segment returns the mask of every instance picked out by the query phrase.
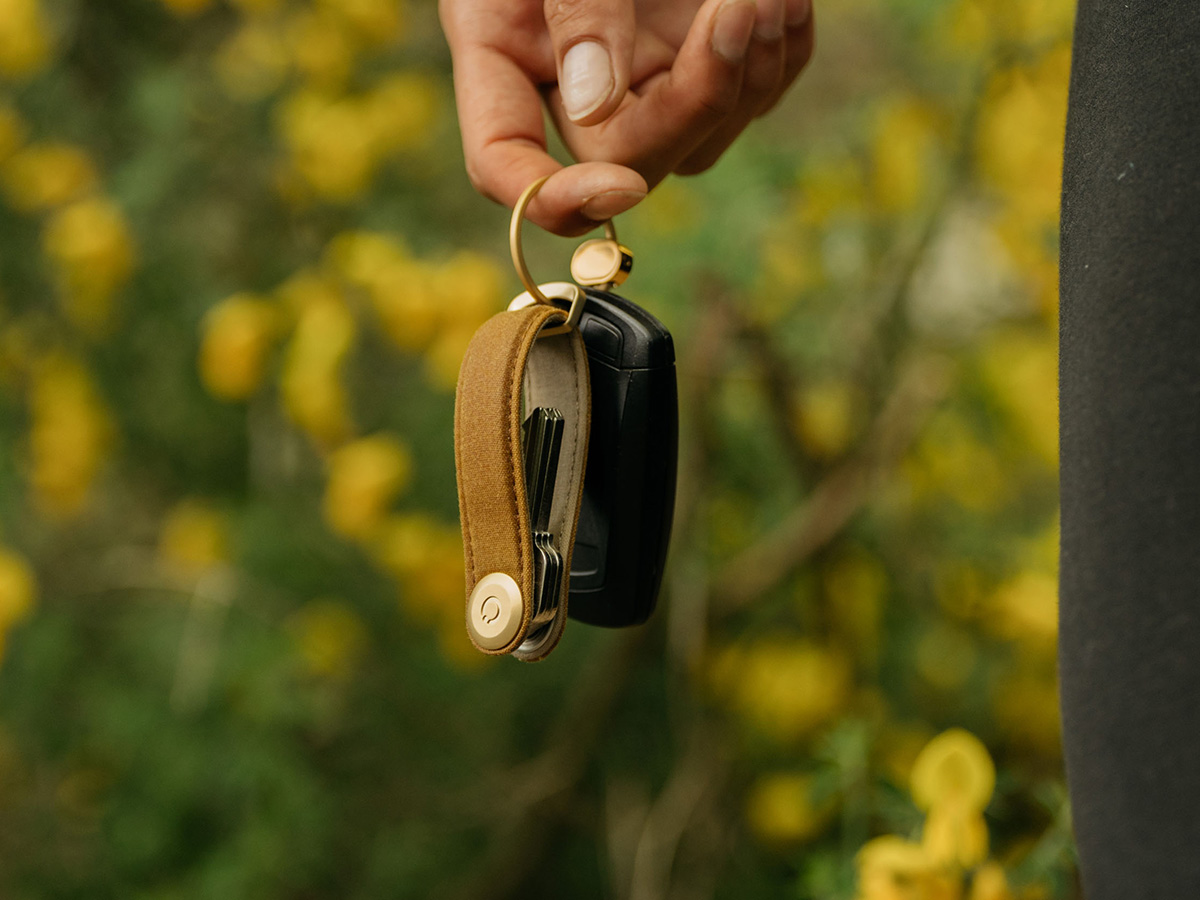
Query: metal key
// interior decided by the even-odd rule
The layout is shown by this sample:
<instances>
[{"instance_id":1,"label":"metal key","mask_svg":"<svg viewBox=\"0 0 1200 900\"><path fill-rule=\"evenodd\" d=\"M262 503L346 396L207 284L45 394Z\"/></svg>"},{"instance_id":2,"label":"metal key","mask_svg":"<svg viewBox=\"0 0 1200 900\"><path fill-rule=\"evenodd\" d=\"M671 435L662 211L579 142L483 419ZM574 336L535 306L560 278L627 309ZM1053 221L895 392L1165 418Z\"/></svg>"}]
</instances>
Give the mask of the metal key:
<instances>
[{"instance_id":1,"label":"metal key","mask_svg":"<svg viewBox=\"0 0 1200 900\"><path fill-rule=\"evenodd\" d=\"M564 574L562 556L554 546L549 523L564 428L563 416L556 409L539 407L533 410L523 426L525 434L525 471L534 550L534 597L529 636L523 646L536 645L556 614Z\"/></svg>"}]
</instances>

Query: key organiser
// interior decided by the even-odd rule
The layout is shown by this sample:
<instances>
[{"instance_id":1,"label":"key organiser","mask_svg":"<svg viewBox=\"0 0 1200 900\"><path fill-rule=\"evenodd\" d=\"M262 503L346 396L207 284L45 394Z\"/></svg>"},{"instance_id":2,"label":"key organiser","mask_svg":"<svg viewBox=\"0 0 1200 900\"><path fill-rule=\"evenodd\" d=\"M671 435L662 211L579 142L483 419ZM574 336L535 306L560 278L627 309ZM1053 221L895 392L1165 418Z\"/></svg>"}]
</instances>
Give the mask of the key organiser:
<instances>
[{"instance_id":1,"label":"key organiser","mask_svg":"<svg viewBox=\"0 0 1200 900\"><path fill-rule=\"evenodd\" d=\"M463 359L456 396L455 446L467 589L466 628L477 648L488 654L510 654L527 662L542 659L559 643L567 616L593 624L619 627L645 621L654 609L667 552L674 499L677 450L677 401L673 346L669 332L653 316L612 291L632 270L632 253L618 241L613 223L605 223L605 238L584 241L571 260L572 282L534 283L525 263L520 236L525 210L546 179L538 180L524 192L513 212L509 238L514 264L526 290L476 332Z\"/></svg>"}]
</instances>

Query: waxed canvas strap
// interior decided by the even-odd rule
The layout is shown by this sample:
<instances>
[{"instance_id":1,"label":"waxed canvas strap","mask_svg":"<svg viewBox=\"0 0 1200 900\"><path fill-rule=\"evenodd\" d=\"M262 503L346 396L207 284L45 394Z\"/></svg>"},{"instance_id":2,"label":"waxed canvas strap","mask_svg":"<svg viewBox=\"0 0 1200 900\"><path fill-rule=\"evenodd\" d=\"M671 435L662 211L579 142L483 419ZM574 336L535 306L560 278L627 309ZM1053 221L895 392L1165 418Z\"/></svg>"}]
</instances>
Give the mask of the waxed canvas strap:
<instances>
[{"instance_id":1,"label":"waxed canvas strap","mask_svg":"<svg viewBox=\"0 0 1200 900\"><path fill-rule=\"evenodd\" d=\"M562 324L564 312L548 305L538 304L492 316L475 334L464 357L457 386L455 416L455 456L465 564L468 632L478 649L488 654L511 654L527 661L543 658L557 643L565 626L571 556L582 493L590 419L590 399L586 353L578 330L539 338L539 331ZM548 632L534 647L522 647L531 623L534 575L534 549L527 495L521 428L525 408L554 405L564 417L563 444L550 514L550 530L563 561L564 571L557 612ZM502 634L502 642L485 646L471 626L472 599L480 582L509 584L512 590L496 594L506 600L516 590L520 621Z\"/></svg>"}]
</instances>

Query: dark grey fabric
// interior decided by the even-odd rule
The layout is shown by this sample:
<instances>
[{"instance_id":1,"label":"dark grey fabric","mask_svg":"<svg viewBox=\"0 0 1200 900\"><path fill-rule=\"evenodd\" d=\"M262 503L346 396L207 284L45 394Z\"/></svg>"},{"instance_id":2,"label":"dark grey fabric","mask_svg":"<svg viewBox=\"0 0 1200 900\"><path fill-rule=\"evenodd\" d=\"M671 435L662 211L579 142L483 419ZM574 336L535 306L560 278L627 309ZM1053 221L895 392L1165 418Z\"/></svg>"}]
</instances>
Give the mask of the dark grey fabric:
<instances>
[{"instance_id":1,"label":"dark grey fabric","mask_svg":"<svg viewBox=\"0 0 1200 900\"><path fill-rule=\"evenodd\" d=\"M1195 0L1081 0L1077 20L1063 183L1060 342L1062 540L1060 660L1065 749L1085 896L1090 900L1200 899L1200 3Z\"/></svg>"}]
</instances>

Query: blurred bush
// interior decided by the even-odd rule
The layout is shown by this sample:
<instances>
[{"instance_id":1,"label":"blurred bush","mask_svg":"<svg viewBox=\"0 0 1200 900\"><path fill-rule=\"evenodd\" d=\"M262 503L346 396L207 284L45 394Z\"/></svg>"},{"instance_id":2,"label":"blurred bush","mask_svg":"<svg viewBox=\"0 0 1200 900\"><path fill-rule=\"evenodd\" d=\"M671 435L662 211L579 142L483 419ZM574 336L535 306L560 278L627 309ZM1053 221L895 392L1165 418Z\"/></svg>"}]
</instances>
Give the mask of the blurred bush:
<instances>
[{"instance_id":1,"label":"blurred bush","mask_svg":"<svg viewBox=\"0 0 1200 900\"><path fill-rule=\"evenodd\" d=\"M0 892L6 897L860 898L864 900L1028 900L1075 896L1055 697L1056 448L1055 349L1057 202L1072 6L1067 0L855 0L820 9L820 52L801 85L706 177L669 181L621 224L639 262L627 293L663 318L677 337L683 423L680 497L667 587L652 625L623 634L572 626L551 661L532 667L479 657L466 641L451 441L454 374L470 333L518 290L505 260L505 213L474 197L463 177L446 59L432 3L392 0L0 0ZM562 271L564 247L532 237L535 272Z\"/></svg>"}]
</instances>

